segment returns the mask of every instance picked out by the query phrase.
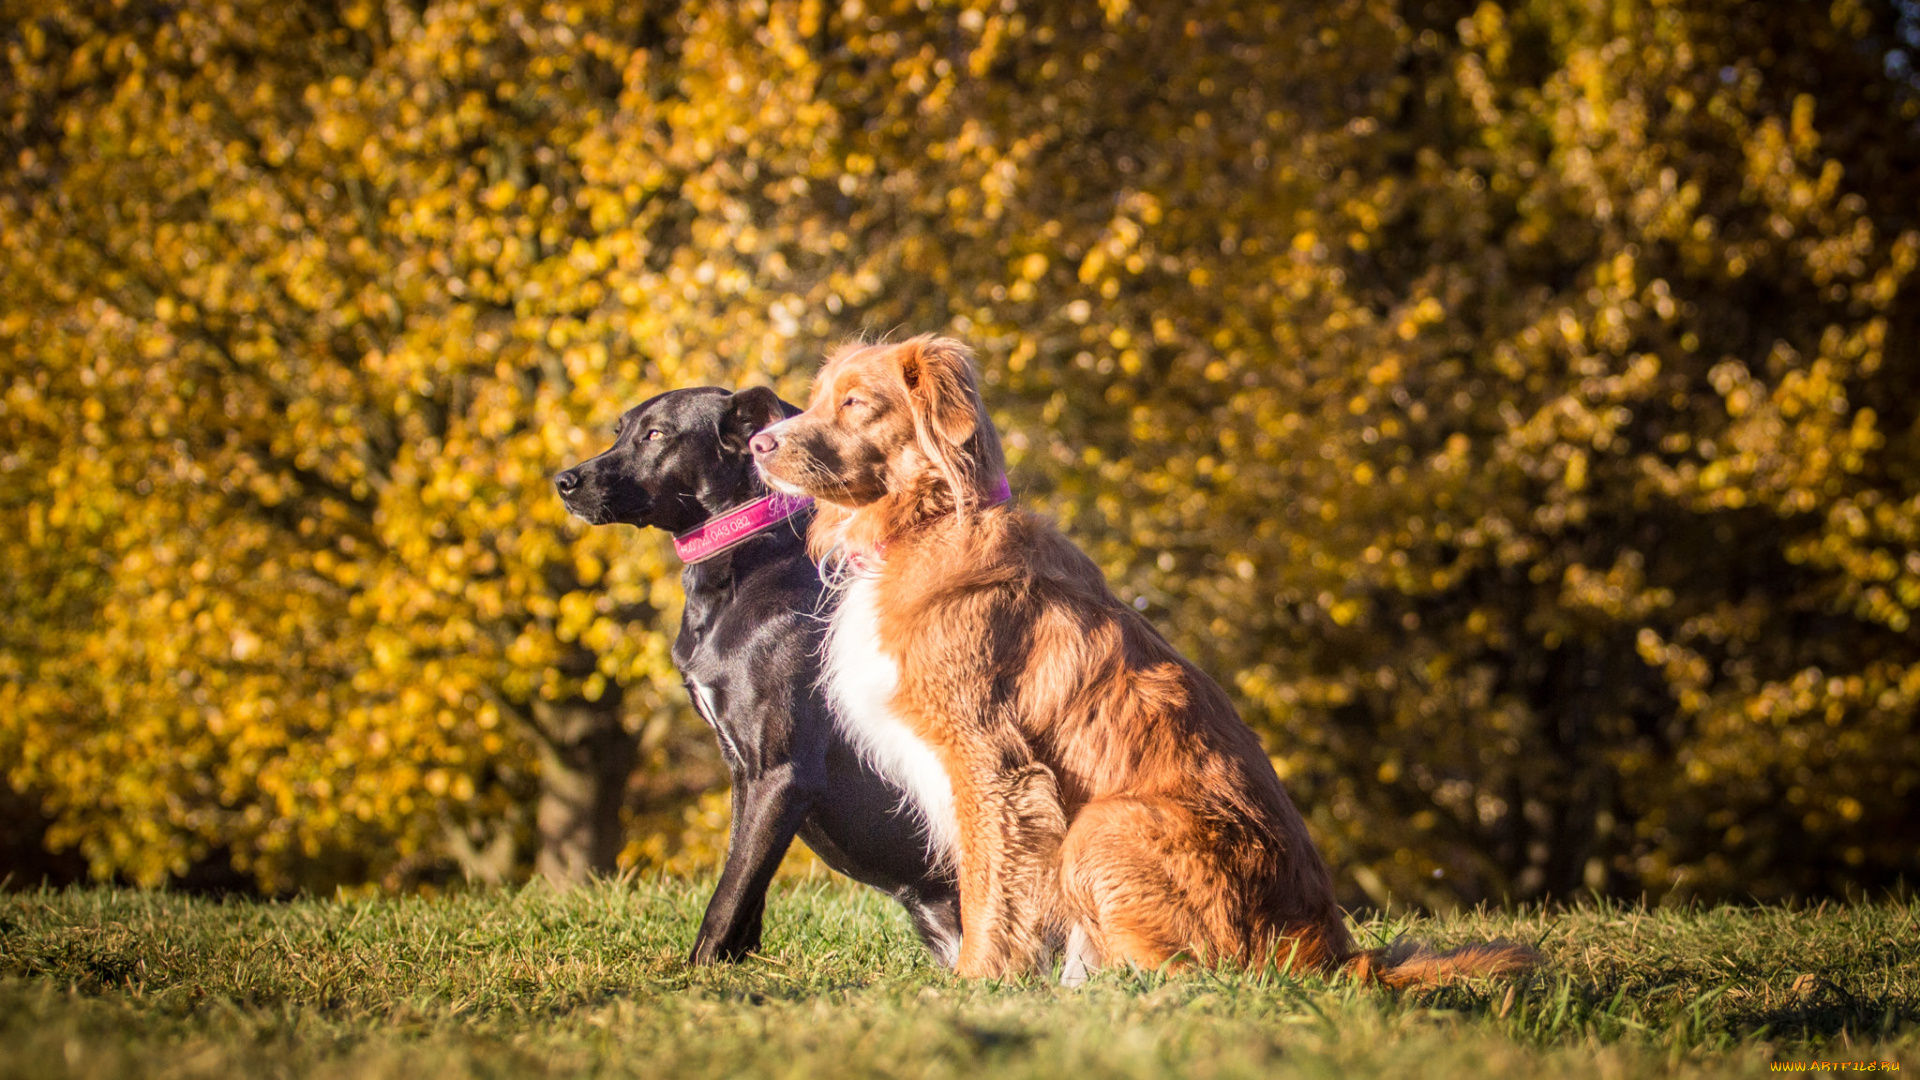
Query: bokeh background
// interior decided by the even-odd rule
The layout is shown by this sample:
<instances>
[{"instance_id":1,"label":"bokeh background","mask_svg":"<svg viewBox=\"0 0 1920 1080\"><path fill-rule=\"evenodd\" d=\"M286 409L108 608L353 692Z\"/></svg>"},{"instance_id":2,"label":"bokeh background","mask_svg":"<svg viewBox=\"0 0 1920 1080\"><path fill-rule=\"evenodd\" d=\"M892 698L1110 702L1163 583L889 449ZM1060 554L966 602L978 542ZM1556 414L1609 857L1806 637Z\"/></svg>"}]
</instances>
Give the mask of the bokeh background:
<instances>
[{"instance_id":1,"label":"bokeh background","mask_svg":"<svg viewBox=\"0 0 1920 1080\"><path fill-rule=\"evenodd\" d=\"M549 476L603 446L619 411L669 387L769 384L798 401L822 353L850 335L945 331L975 346L1020 498L1052 515L1103 564L1115 588L1232 691L1304 810L1349 902L1433 905L1600 894L1671 899L1859 895L1920 872L1920 638L1920 90L1920 4L1882 0L1354 0L1308 3L968 0L114 2L0 1L0 875L260 891L399 889L713 865L725 844L725 770L668 662L680 570L663 535L569 522Z\"/></svg>"}]
</instances>

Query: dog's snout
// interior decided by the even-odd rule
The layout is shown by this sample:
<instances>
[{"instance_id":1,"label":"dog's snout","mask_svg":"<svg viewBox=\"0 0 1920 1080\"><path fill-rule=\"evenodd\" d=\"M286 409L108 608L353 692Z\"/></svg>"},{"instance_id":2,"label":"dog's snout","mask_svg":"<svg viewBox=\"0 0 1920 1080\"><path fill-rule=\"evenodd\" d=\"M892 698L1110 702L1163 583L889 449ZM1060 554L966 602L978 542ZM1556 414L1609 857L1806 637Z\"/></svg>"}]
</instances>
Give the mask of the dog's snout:
<instances>
[{"instance_id":1,"label":"dog's snout","mask_svg":"<svg viewBox=\"0 0 1920 1080\"><path fill-rule=\"evenodd\" d=\"M554 480L557 489L562 496L570 495L577 489L580 483L580 477L574 469L568 469L557 474Z\"/></svg>"},{"instance_id":2,"label":"dog's snout","mask_svg":"<svg viewBox=\"0 0 1920 1080\"><path fill-rule=\"evenodd\" d=\"M757 455L762 455L771 453L778 449L780 442L779 438L770 431L763 430L753 436L749 442L750 449Z\"/></svg>"}]
</instances>

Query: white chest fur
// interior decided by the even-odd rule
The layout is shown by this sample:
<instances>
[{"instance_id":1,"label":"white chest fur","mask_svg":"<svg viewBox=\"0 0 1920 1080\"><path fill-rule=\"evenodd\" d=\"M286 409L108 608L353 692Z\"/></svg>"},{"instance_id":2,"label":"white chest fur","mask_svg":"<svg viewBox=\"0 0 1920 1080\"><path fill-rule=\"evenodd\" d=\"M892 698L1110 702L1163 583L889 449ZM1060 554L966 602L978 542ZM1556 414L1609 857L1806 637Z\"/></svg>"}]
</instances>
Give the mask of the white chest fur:
<instances>
[{"instance_id":1,"label":"white chest fur","mask_svg":"<svg viewBox=\"0 0 1920 1080\"><path fill-rule=\"evenodd\" d=\"M875 606L875 584L871 577L857 577L847 586L829 627L823 676L837 724L855 749L874 769L904 792L906 803L924 824L931 856L950 865L957 850L957 826L950 783L938 756L891 709L900 676L893 658L881 648Z\"/></svg>"}]
</instances>

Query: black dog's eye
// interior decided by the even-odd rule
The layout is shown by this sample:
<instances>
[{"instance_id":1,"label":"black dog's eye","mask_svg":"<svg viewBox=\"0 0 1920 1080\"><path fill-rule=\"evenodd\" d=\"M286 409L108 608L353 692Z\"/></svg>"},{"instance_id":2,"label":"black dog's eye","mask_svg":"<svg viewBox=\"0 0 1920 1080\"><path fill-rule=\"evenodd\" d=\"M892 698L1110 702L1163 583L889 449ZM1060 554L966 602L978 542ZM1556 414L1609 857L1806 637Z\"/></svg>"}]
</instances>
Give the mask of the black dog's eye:
<instances>
[{"instance_id":1,"label":"black dog's eye","mask_svg":"<svg viewBox=\"0 0 1920 1080\"><path fill-rule=\"evenodd\" d=\"M647 441L654 441L664 437L664 432L658 429L649 429L642 438Z\"/></svg>"}]
</instances>

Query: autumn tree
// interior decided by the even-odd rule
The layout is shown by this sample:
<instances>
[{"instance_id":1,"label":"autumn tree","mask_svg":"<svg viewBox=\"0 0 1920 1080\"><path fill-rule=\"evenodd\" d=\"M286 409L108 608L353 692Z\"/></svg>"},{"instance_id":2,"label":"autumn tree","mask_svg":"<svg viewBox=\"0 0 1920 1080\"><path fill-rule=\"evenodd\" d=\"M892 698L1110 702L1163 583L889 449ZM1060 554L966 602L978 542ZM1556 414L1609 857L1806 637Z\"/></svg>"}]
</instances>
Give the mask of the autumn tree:
<instances>
[{"instance_id":1,"label":"autumn tree","mask_svg":"<svg viewBox=\"0 0 1920 1080\"><path fill-rule=\"evenodd\" d=\"M1232 678L1354 892L1431 901L1601 891L1777 895L1888 883L1916 868L1907 807L1920 774L1912 613L1920 598L1915 462L1917 99L1897 73L1917 28L1893 6L1542 2L1516 5L1189 5L1025 6L957 16L974 49L954 65L904 17L889 46L926 86L865 128L912 221L944 219L947 242L903 243L902 262L941 289L890 309L912 323L949 319L986 348L1021 472L1125 587L1213 671Z\"/></svg>"},{"instance_id":2,"label":"autumn tree","mask_svg":"<svg viewBox=\"0 0 1920 1080\"><path fill-rule=\"evenodd\" d=\"M753 77L754 93L705 83L716 71L678 57L739 48L742 25L614 4L564 10L535 4L132 6L57 3L8 5L7 170L0 210L9 250L36 255L7 265L5 498L25 527L8 531L5 719L11 780L54 810L53 843L81 846L97 869L155 882L218 850L269 886L406 877L455 853L493 874L503 845L537 839L541 871L562 879L615 865L629 772L685 728L662 635L675 594L671 559L658 544L569 527L549 485L553 470L594 450L620 409L663 385L730 379L787 318L775 277L705 253L742 219L741 169L772 168L783 139L809 147L813 117L781 98L778 51L756 50L725 78ZM733 148L724 136L739 121L771 126L770 141Z\"/></svg>"},{"instance_id":3,"label":"autumn tree","mask_svg":"<svg viewBox=\"0 0 1920 1080\"><path fill-rule=\"evenodd\" d=\"M1684 3L914 3L182 5L9 3L0 222L9 246L0 323L6 612L0 630L0 744L12 783L49 807L55 844L81 846L96 868L156 880L217 849L269 885L408 876L535 845L559 878L613 861L623 789L694 791L721 776L665 661L678 568L657 539L570 527L546 482L595 447L619 409L667 386L770 381L797 397L818 355L850 333L942 329L977 345L1022 495L1059 517L1128 596L1241 698L1353 896L1434 901L1601 890L1776 895L1882 884L1916 867L1901 827L1920 767L1912 613L1920 600L1915 461L1916 27L1897 5Z\"/></svg>"}]
</instances>

